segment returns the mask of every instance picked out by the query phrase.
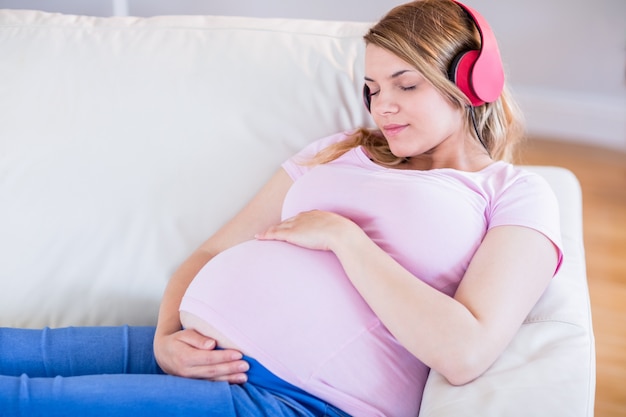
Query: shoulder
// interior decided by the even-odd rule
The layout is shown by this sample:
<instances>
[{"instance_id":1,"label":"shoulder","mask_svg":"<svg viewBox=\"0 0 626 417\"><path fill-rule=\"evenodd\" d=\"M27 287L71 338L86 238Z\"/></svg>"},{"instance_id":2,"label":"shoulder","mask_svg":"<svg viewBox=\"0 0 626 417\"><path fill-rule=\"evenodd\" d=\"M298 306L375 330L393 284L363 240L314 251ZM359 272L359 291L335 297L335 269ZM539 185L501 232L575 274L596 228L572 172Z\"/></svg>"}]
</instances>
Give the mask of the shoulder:
<instances>
[{"instance_id":1,"label":"shoulder","mask_svg":"<svg viewBox=\"0 0 626 417\"><path fill-rule=\"evenodd\" d=\"M352 132L340 132L315 140L310 143L283 163L282 166L294 180L302 175L314 166L309 163L318 153L331 146L344 141L351 137Z\"/></svg>"},{"instance_id":2,"label":"shoulder","mask_svg":"<svg viewBox=\"0 0 626 417\"><path fill-rule=\"evenodd\" d=\"M499 205L508 204L521 204L525 202L527 204L550 205L557 206L557 201L553 190L547 181L540 175L518 166L508 163L500 162L496 164L494 171L485 180L487 183L491 196L492 209L497 209Z\"/></svg>"},{"instance_id":3,"label":"shoulder","mask_svg":"<svg viewBox=\"0 0 626 417\"><path fill-rule=\"evenodd\" d=\"M493 184L491 199L486 215L488 219L488 228L506 225L514 225L527 227L538 231L545 235L560 249L561 245L560 220L560 211L558 201L552 188L545 178L538 174L517 166L506 163L498 163L497 170L489 180Z\"/></svg>"},{"instance_id":4,"label":"shoulder","mask_svg":"<svg viewBox=\"0 0 626 417\"><path fill-rule=\"evenodd\" d=\"M296 152L295 157L302 158L311 158L321 151L328 147L346 140L352 135L352 132L339 132L331 135L320 138L315 140L310 143L297 153Z\"/></svg>"},{"instance_id":5,"label":"shoulder","mask_svg":"<svg viewBox=\"0 0 626 417\"><path fill-rule=\"evenodd\" d=\"M547 199L551 200L555 199L554 193L548 182L541 176L522 167L502 161L497 161L479 172L451 171L446 171L449 175L453 176L467 188L484 198L488 211L497 210L500 205L511 203L522 200L529 201Z\"/></svg>"},{"instance_id":6,"label":"shoulder","mask_svg":"<svg viewBox=\"0 0 626 417\"><path fill-rule=\"evenodd\" d=\"M531 189L543 190L544 192L551 191L550 187L546 180L538 174L516 165L499 160L485 170L485 175L483 179L484 185L488 187L494 194L494 198L502 194Z\"/></svg>"}]
</instances>

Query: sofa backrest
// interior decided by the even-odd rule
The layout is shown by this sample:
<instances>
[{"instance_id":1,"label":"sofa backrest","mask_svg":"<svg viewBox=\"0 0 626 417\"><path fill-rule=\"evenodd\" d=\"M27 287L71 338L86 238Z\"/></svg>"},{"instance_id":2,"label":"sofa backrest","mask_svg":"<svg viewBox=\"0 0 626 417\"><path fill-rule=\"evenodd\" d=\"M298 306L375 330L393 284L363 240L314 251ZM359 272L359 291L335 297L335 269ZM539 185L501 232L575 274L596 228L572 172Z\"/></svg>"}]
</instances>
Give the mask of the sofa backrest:
<instances>
[{"instance_id":1,"label":"sofa backrest","mask_svg":"<svg viewBox=\"0 0 626 417\"><path fill-rule=\"evenodd\" d=\"M31 327L100 324L154 324L161 292L173 271L191 251L236 212L285 159L315 138L371 123L361 100L364 23L198 16L141 18L100 18L5 10L0 15L0 325Z\"/></svg>"}]
</instances>

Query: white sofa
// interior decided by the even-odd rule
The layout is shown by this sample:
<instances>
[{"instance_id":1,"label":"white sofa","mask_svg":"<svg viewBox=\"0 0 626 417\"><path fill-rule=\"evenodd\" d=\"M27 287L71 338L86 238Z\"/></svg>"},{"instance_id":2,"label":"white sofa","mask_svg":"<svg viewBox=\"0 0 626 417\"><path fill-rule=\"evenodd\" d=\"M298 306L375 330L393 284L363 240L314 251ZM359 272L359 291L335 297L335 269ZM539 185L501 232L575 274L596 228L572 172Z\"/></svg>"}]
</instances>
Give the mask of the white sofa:
<instances>
[{"instance_id":1,"label":"white sofa","mask_svg":"<svg viewBox=\"0 0 626 417\"><path fill-rule=\"evenodd\" d=\"M161 292L176 266L254 193L283 160L310 141L334 132L372 123L361 102L364 23L198 16L141 18L97 18L0 9L0 326L32 327L82 325L154 325ZM429 377L420 416L592 416L594 407L595 361L582 235L581 194L577 180L569 171L554 167L529 167L544 176L554 188L561 203L565 264L504 354L483 377L465 386L453 387L433 371Z\"/></svg>"}]
</instances>

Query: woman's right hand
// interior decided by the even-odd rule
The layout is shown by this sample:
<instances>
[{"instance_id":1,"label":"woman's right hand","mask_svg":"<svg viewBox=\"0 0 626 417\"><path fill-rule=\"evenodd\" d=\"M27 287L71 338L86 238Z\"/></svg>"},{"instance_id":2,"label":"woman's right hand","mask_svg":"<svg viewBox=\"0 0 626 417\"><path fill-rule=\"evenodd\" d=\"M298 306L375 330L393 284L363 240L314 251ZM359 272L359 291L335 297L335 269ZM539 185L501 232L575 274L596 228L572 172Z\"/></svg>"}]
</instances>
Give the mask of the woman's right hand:
<instances>
[{"instance_id":1,"label":"woman's right hand","mask_svg":"<svg viewBox=\"0 0 626 417\"><path fill-rule=\"evenodd\" d=\"M239 384L246 382L247 378L246 372L249 368L248 363L242 360L241 352L230 349L216 349L216 341L190 329L184 329L171 334L155 335L154 346L154 355L161 369L168 374L184 377L217 381L225 381L230 383Z\"/></svg>"}]
</instances>

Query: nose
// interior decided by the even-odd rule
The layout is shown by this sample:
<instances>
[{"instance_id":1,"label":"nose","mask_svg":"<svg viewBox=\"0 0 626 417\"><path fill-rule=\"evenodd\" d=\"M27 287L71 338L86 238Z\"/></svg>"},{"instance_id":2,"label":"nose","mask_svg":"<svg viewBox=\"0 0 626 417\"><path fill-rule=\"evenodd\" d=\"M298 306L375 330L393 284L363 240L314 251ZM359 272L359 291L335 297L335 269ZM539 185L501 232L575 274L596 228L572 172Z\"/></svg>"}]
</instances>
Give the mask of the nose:
<instances>
[{"instance_id":1,"label":"nose","mask_svg":"<svg viewBox=\"0 0 626 417\"><path fill-rule=\"evenodd\" d=\"M382 92L384 91L379 91L372 99L372 111L380 115L385 115L392 114L398 112L399 106L392 94L386 94Z\"/></svg>"}]
</instances>

